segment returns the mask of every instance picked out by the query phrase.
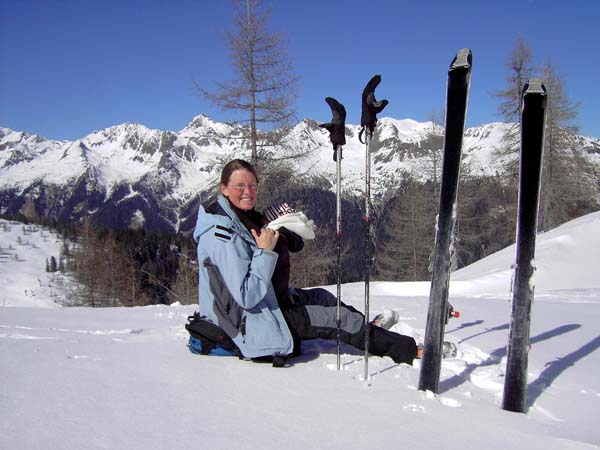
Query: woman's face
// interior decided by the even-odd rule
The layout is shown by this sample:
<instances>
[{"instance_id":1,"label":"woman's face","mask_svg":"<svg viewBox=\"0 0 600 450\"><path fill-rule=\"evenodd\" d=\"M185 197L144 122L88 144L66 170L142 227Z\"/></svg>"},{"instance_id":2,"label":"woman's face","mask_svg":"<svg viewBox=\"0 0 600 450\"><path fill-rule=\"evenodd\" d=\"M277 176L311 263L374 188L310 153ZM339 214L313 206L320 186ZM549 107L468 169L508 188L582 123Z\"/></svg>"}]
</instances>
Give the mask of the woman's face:
<instances>
[{"instance_id":1,"label":"woman's face","mask_svg":"<svg viewBox=\"0 0 600 450\"><path fill-rule=\"evenodd\" d=\"M241 169L233 171L226 185L221 184L220 189L222 194L230 200L233 205L242 210L250 210L254 207L257 198L258 184L254 175L250 172L244 169Z\"/></svg>"}]
</instances>

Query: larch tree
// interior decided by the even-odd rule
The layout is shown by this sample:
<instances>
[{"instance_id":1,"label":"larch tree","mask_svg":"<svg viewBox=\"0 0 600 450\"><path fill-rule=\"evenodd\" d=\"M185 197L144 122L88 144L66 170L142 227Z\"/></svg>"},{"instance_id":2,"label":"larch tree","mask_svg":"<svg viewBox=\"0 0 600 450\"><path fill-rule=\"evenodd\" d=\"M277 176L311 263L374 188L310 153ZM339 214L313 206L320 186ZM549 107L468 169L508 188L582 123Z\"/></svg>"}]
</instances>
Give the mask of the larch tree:
<instances>
[{"instance_id":1,"label":"larch tree","mask_svg":"<svg viewBox=\"0 0 600 450\"><path fill-rule=\"evenodd\" d=\"M270 12L262 5L262 0L236 0L234 30L227 33L227 41L230 52L231 63L236 76L232 81L218 82L215 92L210 92L198 86L199 91L210 101L223 110L239 112L243 118L234 122L248 124L251 161L254 166L268 153L268 148L279 143L284 130L292 124L295 117L294 103L297 97L298 85L298 78L293 72L293 65L287 51L287 43L283 34L269 31L267 27Z\"/></svg>"},{"instance_id":2,"label":"larch tree","mask_svg":"<svg viewBox=\"0 0 600 450\"><path fill-rule=\"evenodd\" d=\"M198 269L196 261L193 256L194 252L188 244L184 243L181 250L178 255L178 260L176 276L175 280L168 292L167 297L171 303L179 301L182 304L194 304L198 302Z\"/></svg>"},{"instance_id":3,"label":"larch tree","mask_svg":"<svg viewBox=\"0 0 600 450\"><path fill-rule=\"evenodd\" d=\"M578 130L575 124L578 112L578 105L570 100L566 91L564 78L558 74L551 61L537 69L532 65L533 58L531 50L523 38L519 36L507 62L508 75L506 89L495 94L501 100L498 111L505 119L513 124L508 130L498 151L497 156L505 161L503 177L510 193L510 198L506 205L510 217L516 217L517 194L520 142L520 120L522 104L522 90L529 79L536 76L542 79L548 93L540 200L539 230L549 230L569 220L597 209L598 205L592 199L597 197L594 171L585 157L576 134Z\"/></svg>"},{"instance_id":4,"label":"larch tree","mask_svg":"<svg viewBox=\"0 0 600 450\"><path fill-rule=\"evenodd\" d=\"M541 76L549 93L546 114L546 127L542 173L540 205L540 229L546 231L574 218L592 211L596 209L597 205L590 205L589 200L595 198L594 186L595 174L589 162L585 158L576 138L578 129L575 123L578 113L578 104L572 102L567 95L564 77L558 74L552 63L548 61L541 69Z\"/></svg>"},{"instance_id":5,"label":"larch tree","mask_svg":"<svg viewBox=\"0 0 600 450\"><path fill-rule=\"evenodd\" d=\"M533 53L530 47L523 37L519 35L507 59L505 66L507 70L506 87L493 95L500 100L498 107L498 114L510 124L503 138L502 146L497 151L497 156L505 162L505 170L511 184L515 187L518 176L518 163L520 132L520 121L522 105L522 91L528 80L534 76L535 70L533 63ZM514 193L516 199L516 189Z\"/></svg>"}]
</instances>

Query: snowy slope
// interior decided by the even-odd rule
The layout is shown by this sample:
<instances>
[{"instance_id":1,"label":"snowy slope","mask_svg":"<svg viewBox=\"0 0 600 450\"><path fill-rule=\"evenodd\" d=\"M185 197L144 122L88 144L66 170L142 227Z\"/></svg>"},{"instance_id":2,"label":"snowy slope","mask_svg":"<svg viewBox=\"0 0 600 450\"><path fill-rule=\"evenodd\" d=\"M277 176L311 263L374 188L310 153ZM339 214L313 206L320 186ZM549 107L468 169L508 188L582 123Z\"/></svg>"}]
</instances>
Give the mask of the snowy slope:
<instances>
[{"instance_id":1,"label":"snowy slope","mask_svg":"<svg viewBox=\"0 0 600 450\"><path fill-rule=\"evenodd\" d=\"M576 274L578 289L600 289L600 264L593 264L594 260L600 262L598 254L600 249L600 211L573 220L538 236L536 242L536 291L571 289L573 284L571 277L564 274ZM485 288L485 292L502 292L510 289L512 273L516 252L515 244L453 273L452 280L457 291L464 293L468 292L469 281L477 280L476 289ZM459 288L464 285L464 289Z\"/></svg>"},{"instance_id":2,"label":"snowy slope","mask_svg":"<svg viewBox=\"0 0 600 450\"><path fill-rule=\"evenodd\" d=\"M65 301L66 283L71 282L59 273L46 273L46 260L53 256L58 261L62 242L58 235L53 231L37 225L27 225L17 222L0 219L0 307L13 306L20 306L50 308L56 308Z\"/></svg>"},{"instance_id":3,"label":"snowy slope","mask_svg":"<svg viewBox=\"0 0 600 450\"><path fill-rule=\"evenodd\" d=\"M0 306L1 409L0 448L25 450L40 449L126 449L130 450L199 449L469 449L600 449L600 431L595 423L600 414L600 383L596 373L600 363L600 287L593 281L600 263L600 244L596 213L569 223L538 237L537 259L539 288L533 305L527 414L508 413L500 409L510 315L509 288L488 281L511 265L514 254L509 248L453 275L451 301L463 315L449 323L446 337L460 345L459 358L443 361L440 396L416 390L420 366L396 365L389 359L372 357L369 361L370 380L364 382L362 354L346 347L342 356L343 372L336 372L335 343L316 341L304 343L304 354L285 370L228 358L195 356L187 352L184 322L194 308L175 305L137 308L33 308L20 296L6 300L13 307ZM371 311L398 310L401 319L393 330L423 337L429 289L428 283L378 282L371 286ZM343 285L343 300L362 309L363 284ZM25 278L12 278L12 283L30 283ZM543 280L547 277L561 279L554 284Z\"/></svg>"}]
</instances>

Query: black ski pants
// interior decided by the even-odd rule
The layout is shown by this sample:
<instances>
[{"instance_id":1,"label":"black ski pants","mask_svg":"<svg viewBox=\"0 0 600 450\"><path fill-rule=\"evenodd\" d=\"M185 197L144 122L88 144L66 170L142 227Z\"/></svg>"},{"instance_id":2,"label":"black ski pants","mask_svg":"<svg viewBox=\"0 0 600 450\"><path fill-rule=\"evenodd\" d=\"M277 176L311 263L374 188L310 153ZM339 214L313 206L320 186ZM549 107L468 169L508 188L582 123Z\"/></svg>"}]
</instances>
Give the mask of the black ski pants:
<instances>
[{"instance_id":1,"label":"black ski pants","mask_svg":"<svg viewBox=\"0 0 600 450\"><path fill-rule=\"evenodd\" d=\"M322 288L313 289L293 289L292 304L282 308L283 313L294 339L295 354L299 351L301 340L320 339L337 339L336 312L337 299L334 295ZM411 364L417 353L416 341L411 337L402 335L368 323L369 331L369 353L376 356L389 356L397 363L406 363ZM340 340L361 350L365 349L364 315L351 306L342 303L340 314Z\"/></svg>"}]
</instances>

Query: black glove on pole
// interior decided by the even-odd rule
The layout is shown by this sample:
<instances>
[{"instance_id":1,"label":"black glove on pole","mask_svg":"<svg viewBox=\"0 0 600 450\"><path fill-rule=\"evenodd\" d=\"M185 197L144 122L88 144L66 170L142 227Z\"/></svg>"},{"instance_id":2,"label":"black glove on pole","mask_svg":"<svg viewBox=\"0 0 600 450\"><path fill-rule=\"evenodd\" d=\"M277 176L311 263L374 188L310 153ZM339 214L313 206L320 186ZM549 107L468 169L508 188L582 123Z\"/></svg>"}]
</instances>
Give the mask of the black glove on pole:
<instances>
[{"instance_id":1,"label":"black glove on pole","mask_svg":"<svg viewBox=\"0 0 600 450\"><path fill-rule=\"evenodd\" d=\"M359 135L359 139L364 145L364 143L360 137L365 129L372 135L374 131L377 121L376 115L382 111L389 102L386 100L377 101L375 98L375 90L381 81L381 75L374 75L364 88L362 95L362 106L361 125L362 129Z\"/></svg>"},{"instance_id":2,"label":"black glove on pole","mask_svg":"<svg viewBox=\"0 0 600 450\"><path fill-rule=\"evenodd\" d=\"M324 128L330 132L330 141L332 142L334 151L333 158L336 162L337 147L342 146L346 144L345 133L345 127L346 111L344 106L335 99L331 97L326 97L325 101L327 102L331 109L332 113L332 118L330 122L319 125L319 127Z\"/></svg>"}]
</instances>

